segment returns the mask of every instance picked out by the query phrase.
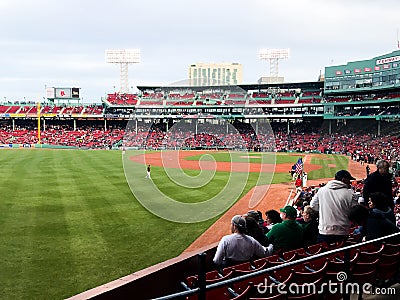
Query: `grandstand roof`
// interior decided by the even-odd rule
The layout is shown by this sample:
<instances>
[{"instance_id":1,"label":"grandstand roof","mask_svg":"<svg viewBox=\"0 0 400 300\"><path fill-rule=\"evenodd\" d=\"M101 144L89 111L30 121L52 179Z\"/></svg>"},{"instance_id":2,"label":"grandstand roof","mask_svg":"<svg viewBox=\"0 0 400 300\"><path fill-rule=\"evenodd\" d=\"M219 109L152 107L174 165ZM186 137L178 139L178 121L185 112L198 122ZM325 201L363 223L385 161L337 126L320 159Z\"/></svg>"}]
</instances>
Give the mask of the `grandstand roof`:
<instances>
[{"instance_id":1,"label":"grandstand roof","mask_svg":"<svg viewBox=\"0 0 400 300\"><path fill-rule=\"evenodd\" d=\"M321 81L317 81L313 82L309 82L289 83L284 83L262 84L243 84L236 86L244 90L266 90L270 88L291 89L299 88L306 89L321 89L324 87L324 83ZM232 86L226 86L228 85L214 86L187 86L184 85L180 86L140 86L136 87L141 91L162 89L165 90L172 90L181 88L184 89L190 88L191 90L198 91L203 91L208 88L211 89L226 89Z\"/></svg>"}]
</instances>

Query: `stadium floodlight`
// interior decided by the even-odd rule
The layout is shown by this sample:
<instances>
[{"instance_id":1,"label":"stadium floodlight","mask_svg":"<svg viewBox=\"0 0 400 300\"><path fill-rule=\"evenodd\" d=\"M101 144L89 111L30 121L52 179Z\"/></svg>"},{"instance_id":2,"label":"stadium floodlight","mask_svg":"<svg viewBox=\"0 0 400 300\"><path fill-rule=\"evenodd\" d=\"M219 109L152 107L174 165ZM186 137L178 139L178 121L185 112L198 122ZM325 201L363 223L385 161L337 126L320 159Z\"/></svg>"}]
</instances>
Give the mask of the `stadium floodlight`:
<instances>
[{"instance_id":1,"label":"stadium floodlight","mask_svg":"<svg viewBox=\"0 0 400 300\"><path fill-rule=\"evenodd\" d=\"M282 49L263 49L259 51L259 59L264 60L268 60L270 64L270 75L271 79L276 78L274 79L278 79L279 67L279 60L281 59L285 59L289 58L290 49L288 48L284 48Z\"/></svg>"},{"instance_id":2,"label":"stadium floodlight","mask_svg":"<svg viewBox=\"0 0 400 300\"><path fill-rule=\"evenodd\" d=\"M120 79L121 83L120 92L123 93L129 93L128 72L128 64L140 63L140 49L131 49L123 50L105 50L105 57L106 63L120 64Z\"/></svg>"}]
</instances>

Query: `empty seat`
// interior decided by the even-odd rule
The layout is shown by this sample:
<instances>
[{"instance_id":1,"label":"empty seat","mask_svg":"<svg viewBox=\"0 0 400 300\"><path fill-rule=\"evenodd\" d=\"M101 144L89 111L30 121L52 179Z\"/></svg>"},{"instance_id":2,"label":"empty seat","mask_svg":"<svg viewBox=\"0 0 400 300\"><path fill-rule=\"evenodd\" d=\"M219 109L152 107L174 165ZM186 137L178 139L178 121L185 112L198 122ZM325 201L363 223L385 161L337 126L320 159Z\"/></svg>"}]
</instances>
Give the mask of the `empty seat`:
<instances>
[{"instance_id":1,"label":"empty seat","mask_svg":"<svg viewBox=\"0 0 400 300\"><path fill-rule=\"evenodd\" d=\"M281 255L282 258L286 261L290 261L306 257L307 256L308 256L305 250L306 249L301 248L299 249L297 249L283 252Z\"/></svg>"},{"instance_id":2,"label":"empty seat","mask_svg":"<svg viewBox=\"0 0 400 300\"><path fill-rule=\"evenodd\" d=\"M320 253L324 251L328 248L328 246L326 242L321 242L323 243L313 244L315 245L310 245L306 247L305 251L308 255L312 255Z\"/></svg>"},{"instance_id":3,"label":"empty seat","mask_svg":"<svg viewBox=\"0 0 400 300\"><path fill-rule=\"evenodd\" d=\"M225 280L231 278L233 275L233 271L230 271L230 272L223 275L218 272L217 270L213 270L206 273L206 284L211 284L216 282ZM198 286L198 275L193 275L186 278L186 283L189 288L194 288Z\"/></svg>"}]
</instances>

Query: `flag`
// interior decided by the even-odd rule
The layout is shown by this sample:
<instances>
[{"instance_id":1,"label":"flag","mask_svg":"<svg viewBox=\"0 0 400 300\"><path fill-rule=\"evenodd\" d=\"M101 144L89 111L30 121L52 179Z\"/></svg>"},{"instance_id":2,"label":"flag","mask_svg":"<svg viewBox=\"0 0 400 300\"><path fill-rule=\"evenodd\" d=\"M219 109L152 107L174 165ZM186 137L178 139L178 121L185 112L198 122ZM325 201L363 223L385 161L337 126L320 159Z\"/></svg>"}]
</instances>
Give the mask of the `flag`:
<instances>
[{"instance_id":1,"label":"flag","mask_svg":"<svg viewBox=\"0 0 400 300\"><path fill-rule=\"evenodd\" d=\"M296 169L296 174L301 174L303 170L303 165L302 158L299 158L296 164L295 163Z\"/></svg>"}]
</instances>

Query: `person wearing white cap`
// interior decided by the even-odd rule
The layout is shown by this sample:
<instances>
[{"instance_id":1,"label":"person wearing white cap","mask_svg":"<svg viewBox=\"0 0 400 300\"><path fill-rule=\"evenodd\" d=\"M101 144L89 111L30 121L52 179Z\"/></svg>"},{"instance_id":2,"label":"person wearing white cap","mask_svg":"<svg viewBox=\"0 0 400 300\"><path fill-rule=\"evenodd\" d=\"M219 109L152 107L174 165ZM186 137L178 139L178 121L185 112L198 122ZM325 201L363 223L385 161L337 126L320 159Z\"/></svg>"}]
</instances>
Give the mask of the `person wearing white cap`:
<instances>
[{"instance_id":1,"label":"person wearing white cap","mask_svg":"<svg viewBox=\"0 0 400 300\"><path fill-rule=\"evenodd\" d=\"M266 253L265 248L256 240L252 237L245 234L246 232L246 219L239 215L235 215L231 221L231 230L232 234L224 236L219 243L214 257L213 262L218 266L223 267L237 263L247 261L254 257L265 257Z\"/></svg>"}]
</instances>

